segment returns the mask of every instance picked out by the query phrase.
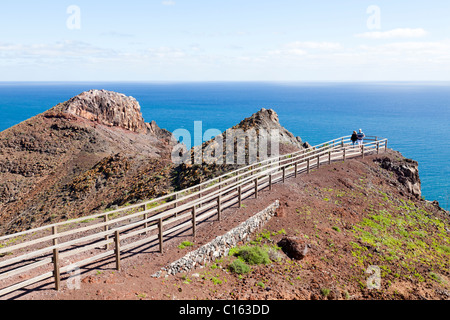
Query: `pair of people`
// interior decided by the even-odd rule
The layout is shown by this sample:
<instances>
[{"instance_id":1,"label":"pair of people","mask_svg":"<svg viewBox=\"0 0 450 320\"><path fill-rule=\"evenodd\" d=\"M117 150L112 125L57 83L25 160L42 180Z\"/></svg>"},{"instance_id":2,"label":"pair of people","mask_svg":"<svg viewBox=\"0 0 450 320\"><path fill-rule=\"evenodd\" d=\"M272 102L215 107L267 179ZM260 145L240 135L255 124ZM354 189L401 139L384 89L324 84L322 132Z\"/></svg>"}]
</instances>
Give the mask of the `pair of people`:
<instances>
[{"instance_id":1,"label":"pair of people","mask_svg":"<svg viewBox=\"0 0 450 320\"><path fill-rule=\"evenodd\" d=\"M353 133L351 137L351 141L352 141L354 147L356 141L360 147L363 145L363 139L365 138L365 134L362 131L362 129L359 129L359 132L353 131Z\"/></svg>"}]
</instances>

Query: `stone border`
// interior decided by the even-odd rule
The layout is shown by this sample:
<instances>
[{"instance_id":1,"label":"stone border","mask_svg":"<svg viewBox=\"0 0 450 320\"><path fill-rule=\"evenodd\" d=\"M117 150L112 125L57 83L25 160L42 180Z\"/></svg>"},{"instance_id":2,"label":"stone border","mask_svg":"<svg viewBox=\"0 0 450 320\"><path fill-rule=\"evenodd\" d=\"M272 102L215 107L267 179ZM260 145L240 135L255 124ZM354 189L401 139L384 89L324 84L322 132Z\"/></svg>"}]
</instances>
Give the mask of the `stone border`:
<instances>
[{"instance_id":1,"label":"stone border","mask_svg":"<svg viewBox=\"0 0 450 320\"><path fill-rule=\"evenodd\" d=\"M279 207L279 202L277 199L275 202L263 210L239 225L225 234L216 238L212 241L196 250L189 253L182 258L161 269L152 276L158 278L164 273L170 275L174 275L181 272L188 272L197 266L206 262L213 261L218 258L227 255L230 249L235 246L240 242L245 242L249 240L251 234L262 227L265 224L274 216L276 211Z\"/></svg>"}]
</instances>

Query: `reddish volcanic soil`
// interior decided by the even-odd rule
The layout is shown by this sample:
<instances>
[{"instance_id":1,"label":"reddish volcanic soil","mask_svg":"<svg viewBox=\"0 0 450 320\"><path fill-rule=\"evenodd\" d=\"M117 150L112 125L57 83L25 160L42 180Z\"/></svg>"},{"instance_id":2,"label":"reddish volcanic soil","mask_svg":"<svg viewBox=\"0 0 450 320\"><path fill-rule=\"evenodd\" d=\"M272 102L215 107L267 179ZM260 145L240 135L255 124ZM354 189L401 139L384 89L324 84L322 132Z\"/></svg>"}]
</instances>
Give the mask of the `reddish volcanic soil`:
<instances>
[{"instance_id":1,"label":"reddish volcanic soil","mask_svg":"<svg viewBox=\"0 0 450 320\"><path fill-rule=\"evenodd\" d=\"M277 183L271 192L266 189L260 192L258 200L251 198L245 200L242 208L233 207L225 210L222 223L215 218L199 225L195 240L189 232L169 240L165 246L165 254L160 254L157 247L144 248L139 253L123 253L122 270L116 271L112 259L82 270L80 288L71 290L63 280L61 292L55 291L51 282L29 291L16 293L15 298L29 300L39 299L48 300L123 300L156 299L161 300L184 299L249 299L253 300L280 299L450 299L450 278L448 261L436 260L436 266L420 262L408 264L411 270L397 268L411 257L398 253L398 259L385 259L387 247L374 248L359 238L355 230L373 212L387 211L405 216L405 212L397 209L406 203L444 221L448 229L448 215L431 204L413 196L405 190L392 173L383 169L373 159L386 155L372 155L364 159L360 158L323 166L318 170L287 179L285 183ZM312 246L303 260L291 260L280 251L281 260L266 265L252 266L250 273L239 276L227 270L229 263L237 258L228 256L188 272L166 277L154 278L150 276L163 267L226 232L279 199L281 206L276 215L252 238L270 247L286 236L300 236ZM370 264L380 265L383 270L380 289L368 289L365 284L370 275L364 272ZM193 242L195 246L180 250L177 245L186 240ZM397 153L389 151L389 158L398 157ZM439 277L439 282L431 276L431 272ZM415 277L413 273L419 273L422 277Z\"/></svg>"}]
</instances>

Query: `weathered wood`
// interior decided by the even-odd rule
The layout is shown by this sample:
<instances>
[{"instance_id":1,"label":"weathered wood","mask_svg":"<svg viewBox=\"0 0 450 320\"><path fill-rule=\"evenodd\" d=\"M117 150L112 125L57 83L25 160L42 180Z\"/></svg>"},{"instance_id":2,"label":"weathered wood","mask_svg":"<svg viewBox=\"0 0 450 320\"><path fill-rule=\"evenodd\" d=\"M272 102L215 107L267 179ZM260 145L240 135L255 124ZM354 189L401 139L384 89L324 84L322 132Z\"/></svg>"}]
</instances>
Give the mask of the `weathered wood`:
<instances>
[{"instance_id":1,"label":"weathered wood","mask_svg":"<svg viewBox=\"0 0 450 320\"><path fill-rule=\"evenodd\" d=\"M328 154L328 164L331 164L331 151L329 151Z\"/></svg>"},{"instance_id":2,"label":"weathered wood","mask_svg":"<svg viewBox=\"0 0 450 320\"><path fill-rule=\"evenodd\" d=\"M317 169L320 168L320 155L318 155L317 158Z\"/></svg>"},{"instance_id":3,"label":"weathered wood","mask_svg":"<svg viewBox=\"0 0 450 320\"><path fill-rule=\"evenodd\" d=\"M294 164L295 169L294 167L295 172L294 176L297 177L298 169L298 162L295 162L295 166Z\"/></svg>"},{"instance_id":4,"label":"weathered wood","mask_svg":"<svg viewBox=\"0 0 450 320\"><path fill-rule=\"evenodd\" d=\"M254 182L255 186L255 198L258 199L258 178L255 178Z\"/></svg>"},{"instance_id":5,"label":"weathered wood","mask_svg":"<svg viewBox=\"0 0 450 320\"><path fill-rule=\"evenodd\" d=\"M104 221L106 224L109 220L109 215L105 215L104 217ZM109 226L107 223L104 227L104 231L108 231L109 230ZM108 242L105 246L105 250L108 250L109 246ZM109 235L106 235L105 238L105 240L108 240L109 239Z\"/></svg>"},{"instance_id":6,"label":"weathered wood","mask_svg":"<svg viewBox=\"0 0 450 320\"><path fill-rule=\"evenodd\" d=\"M269 177L269 191L272 191L272 174L270 174Z\"/></svg>"},{"instance_id":7,"label":"weathered wood","mask_svg":"<svg viewBox=\"0 0 450 320\"><path fill-rule=\"evenodd\" d=\"M193 233L193 237L196 237L196 208L195 205L192 209L192 225Z\"/></svg>"},{"instance_id":8,"label":"weathered wood","mask_svg":"<svg viewBox=\"0 0 450 320\"><path fill-rule=\"evenodd\" d=\"M217 199L217 208L218 216L218 220L221 221L221 215L222 211L221 204L222 206L221 201L221 196L220 193Z\"/></svg>"},{"instance_id":9,"label":"weathered wood","mask_svg":"<svg viewBox=\"0 0 450 320\"><path fill-rule=\"evenodd\" d=\"M116 230L115 233L115 240L114 238L115 244L115 250L116 266L116 270L120 271L121 269L121 262L120 243L120 234L118 230Z\"/></svg>"},{"instance_id":10,"label":"weathered wood","mask_svg":"<svg viewBox=\"0 0 450 320\"><path fill-rule=\"evenodd\" d=\"M238 189L238 203L240 209L242 205L242 186L239 186Z\"/></svg>"},{"instance_id":11,"label":"weathered wood","mask_svg":"<svg viewBox=\"0 0 450 320\"><path fill-rule=\"evenodd\" d=\"M161 217L158 222L159 235L158 233L159 241L160 253L164 253L163 248L163 220Z\"/></svg>"},{"instance_id":12,"label":"weathered wood","mask_svg":"<svg viewBox=\"0 0 450 320\"><path fill-rule=\"evenodd\" d=\"M310 160L308 157L307 162L307 172L309 175L310 171Z\"/></svg>"},{"instance_id":13,"label":"weathered wood","mask_svg":"<svg viewBox=\"0 0 450 320\"><path fill-rule=\"evenodd\" d=\"M347 160L346 159L346 150L344 147L343 152L343 161Z\"/></svg>"},{"instance_id":14,"label":"weathered wood","mask_svg":"<svg viewBox=\"0 0 450 320\"><path fill-rule=\"evenodd\" d=\"M144 222L145 220L144 225L144 229L147 230L148 226L148 220L147 222L148 217L148 213L144 213L143 218ZM146 230L146 234L148 233Z\"/></svg>"},{"instance_id":15,"label":"weathered wood","mask_svg":"<svg viewBox=\"0 0 450 320\"><path fill-rule=\"evenodd\" d=\"M54 266L53 275L55 283L55 288L58 292L60 289L60 282L61 278L60 276L59 257L59 251L57 248L53 249L53 264ZM53 226L52 231L53 235L55 235L58 233L57 228L56 226ZM54 238L53 241L53 246L56 246L58 243L58 238Z\"/></svg>"},{"instance_id":16,"label":"weathered wood","mask_svg":"<svg viewBox=\"0 0 450 320\"><path fill-rule=\"evenodd\" d=\"M363 160L364 159L365 155L364 145L362 145L361 150Z\"/></svg>"},{"instance_id":17,"label":"weathered wood","mask_svg":"<svg viewBox=\"0 0 450 320\"><path fill-rule=\"evenodd\" d=\"M376 146L377 154L379 154L379 143L378 141Z\"/></svg>"}]
</instances>

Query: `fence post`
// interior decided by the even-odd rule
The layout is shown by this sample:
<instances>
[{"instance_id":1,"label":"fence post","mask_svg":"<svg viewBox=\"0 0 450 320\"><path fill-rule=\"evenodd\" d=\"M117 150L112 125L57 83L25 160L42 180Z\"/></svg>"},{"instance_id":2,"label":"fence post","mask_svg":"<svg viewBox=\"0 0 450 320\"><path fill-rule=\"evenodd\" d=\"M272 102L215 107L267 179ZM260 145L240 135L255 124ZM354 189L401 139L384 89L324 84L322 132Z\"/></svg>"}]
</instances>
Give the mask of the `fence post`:
<instances>
[{"instance_id":1,"label":"fence post","mask_svg":"<svg viewBox=\"0 0 450 320\"><path fill-rule=\"evenodd\" d=\"M269 177L269 191L272 191L272 174L270 174Z\"/></svg>"},{"instance_id":2,"label":"fence post","mask_svg":"<svg viewBox=\"0 0 450 320\"><path fill-rule=\"evenodd\" d=\"M55 282L55 288L58 292L60 289L60 278L59 259L59 251L56 247L53 250L53 255L54 273L53 271ZM52 229L53 235L57 235L57 227L53 225ZM56 236L53 240L53 244L55 247L58 243L58 239Z\"/></svg>"},{"instance_id":3,"label":"fence post","mask_svg":"<svg viewBox=\"0 0 450 320\"><path fill-rule=\"evenodd\" d=\"M387 152L387 146L388 142L389 141L385 140L385 152Z\"/></svg>"},{"instance_id":4,"label":"fence post","mask_svg":"<svg viewBox=\"0 0 450 320\"><path fill-rule=\"evenodd\" d=\"M329 151L328 154L328 164L331 164L331 151Z\"/></svg>"},{"instance_id":5,"label":"fence post","mask_svg":"<svg viewBox=\"0 0 450 320\"><path fill-rule=\"evenodd\" d=\"M221 221L221 195L219 194L217 199L218 205L218 220Z\"/></svg>"},{"instance_id":6,"label":"fence post","mask_svg":"<svg viewBox=\"0 0 450 320\"><path fill-rule=\"evenodd\" d=\"M192 211L192 220L193 234L194 239L196 235L196 208L197 207L193 206Z\"/></svg>"},{"instance_id":7,"label":"fence post","mask_svg":"<svg viewBox=\"0 0 450 320\"><path fill-rule=\"evenodd\" d=\"M117 229L115 232L115 248L116 266L116 270L120 271L121 269L121 261L120 248L120 239L119 232Z\"/></svg>"},{"instance_id":8,"label":"fence post","mask_svg":"<svg viewBox=\"0 0 450 320\"><path fill-rule=\"evenodd\" d=\"M321 167L320 166L320 155L318 155L317 158L317 168Z\"/></svg>"},{"instance_id":9,"label":"fence post","mask_svg":"<svg viewBox=\"0 0 450 320\"><path fill-rule=\"evenodd\" d=\"M362 154L362 158L364 159L364 154L365 156L364 149L364 145L363 143L361 150Z\"/></svg>"},{"instance_id":10,"label":"fence post","mask_svg":"<svg viewBox=\"0 0 450 320\"><path fill-rule=\"evenodd\" d=\"M377 154L379 154L379 142L377 142Z\"/></svg>"},{"instance_id":11,"label":"fence post","mask_svg":"<svg viewBox=\"0 0 450 320\"><path fill-rule=\"evenodd\" d=\"M346 159L346 150L344 147L343 152L343 161L347 160Z\"/></svg>"},{"instance_id":12,"label":"fence post","mask_svg":"<svg viewBox=\"0 0 450 320\"><path fill-rule=\"evenodd\" d=\"M285 174L286 168L284 165L282 168L282 181L284 184L285 180Z\"/></svg>"},{"instance_id":13,"label":"fence post","mask_svg":"<svg viewBox=\"0 0 450 320\"><path fill-rule=\"evenodd\" d=\"M297 177L298 166L298 162L296 162L295 165L295 175L293 176Z\"/></svg>"},{"instance_id":14,"label":"fence post","mask_svg":"<svg viewBox=\"0 0 450 320\"><path fill-rule=\"evenodd\" d=\"M255 178L254 183L255 181L255 198L258 199L258 178Z\"/></svg>"},{"instance_id":15,"label":"fence post","mask_svg":"<svg viewBox=\"0 0 450 320\"><path fill-rule=\"evenodd\" d=\"M109 221L109 216L107 213L104 217L104 221L105 223ZM104 230L104 231L108 231L109 229L109 225L105 225ZM105 250L108 250L109 246L109 243L106 243L105 248ZM105 238L105 240L108 240L109 239L109 235L106 235Z\"/></svg>"},{"instance_id":16,"label":"fence post","mask_svg":"<svg viewBox=\"0 0 450 320\"><path fill-rule=\"evenodd\" d=\"M158 223L159 233L159 239L160 253L163 253L163 220L164 219L160 218Z\"/></svg>"},{"instance_id":17,"label":"fence post","mask_svg":"<svg viewBox=\"0 0 450 320\"><path fill-rule=\"evenodd\" d=\"M307 172L309 175L310 171L310 160L308 157L307 162Z\"/></svg>"},{"instance_id":18,"label":"fence post","mask_svg":"<svg viewBox=\"0 0 450 320\"><path fill-rule=\"evenodd\" d=\"M242 186L239 186L238 189L238 196L239 208L241 208L242 202L242 192L241 194L242 190Z\"/></svg>"},{"instance_id":19,"label":"fence post","mask_svg":"<svg viewBox=\"0 0 450 320\"><path fill-rule=\"evenodd\" d=\"M147 235L148 231L146 230L148 227L148 222L146 221L148 218L148 213L145 213L143 217L144 222L145 220L144 225L144 229L147 231L145 232Z\"/></svg>"}]
</instances>

